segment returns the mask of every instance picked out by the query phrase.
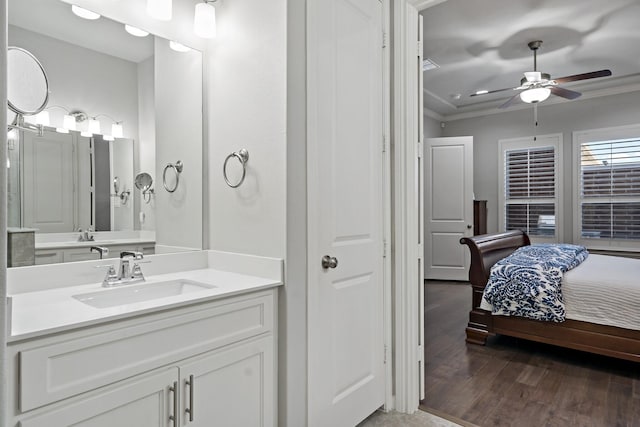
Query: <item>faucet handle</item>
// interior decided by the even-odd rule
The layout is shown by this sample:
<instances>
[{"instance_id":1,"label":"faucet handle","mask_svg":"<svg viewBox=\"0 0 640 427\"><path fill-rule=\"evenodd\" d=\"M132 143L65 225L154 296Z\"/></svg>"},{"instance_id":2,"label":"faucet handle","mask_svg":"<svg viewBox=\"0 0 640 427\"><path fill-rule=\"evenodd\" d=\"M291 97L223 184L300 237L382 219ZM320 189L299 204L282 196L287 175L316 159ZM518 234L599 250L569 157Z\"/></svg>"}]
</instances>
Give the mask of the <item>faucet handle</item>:
<instances>
[{"instance_id":1,"label":"faucet handle","mask_svg":"<svg viewBox=\"0 0 640 427\"><path fill-rule=\"evenodd\" d=\"M142 252L132 251L124 251L120 252L120 258L123 258L129 256L133 257L136 261L137 260L143 259L143 254Z\"/></svg>"},{"instance_id":2,"label":"faucet handle","mask_svg":"<svg viewBox=\"0 0 640 427\"><path fill-rule=\"evenodd\" d=\"M96 268L108 268L108 274L115 274L115 268L113 264L105 264L103 265L97 265L93 267Z\"/></svg>"}]
</instances>

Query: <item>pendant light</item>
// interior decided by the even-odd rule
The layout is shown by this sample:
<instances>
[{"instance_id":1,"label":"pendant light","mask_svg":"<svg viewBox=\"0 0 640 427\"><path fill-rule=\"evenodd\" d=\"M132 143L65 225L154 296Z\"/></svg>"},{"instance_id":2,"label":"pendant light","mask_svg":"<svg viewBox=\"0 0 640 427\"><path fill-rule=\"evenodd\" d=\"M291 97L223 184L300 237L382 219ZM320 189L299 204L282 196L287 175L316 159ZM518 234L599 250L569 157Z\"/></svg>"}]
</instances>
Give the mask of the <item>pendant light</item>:
<instances>
[{"instance_id":1,"label":"pendant light","mask_svg":"<svg viewBox=\"0 0 640 427\"><path fill-rule=\"evenodd\" d=\"M147 13L152 17L159 20L163 21L167 21L171 20L172 16L172 0L147 0Z\"/></svg>"},{"instance_id":2,"label":"pendant light","mask_svg":"<svg viewBox=\"0 0 640 427\"><path fill-rule=\"evenodd\" d=\"M212 3L216 0L207 0L202 3L198 3L195 7L194 28L195 34L203 38L212 38L216 37L216 13L215 8Z\"/></svg>"}]
</instances>

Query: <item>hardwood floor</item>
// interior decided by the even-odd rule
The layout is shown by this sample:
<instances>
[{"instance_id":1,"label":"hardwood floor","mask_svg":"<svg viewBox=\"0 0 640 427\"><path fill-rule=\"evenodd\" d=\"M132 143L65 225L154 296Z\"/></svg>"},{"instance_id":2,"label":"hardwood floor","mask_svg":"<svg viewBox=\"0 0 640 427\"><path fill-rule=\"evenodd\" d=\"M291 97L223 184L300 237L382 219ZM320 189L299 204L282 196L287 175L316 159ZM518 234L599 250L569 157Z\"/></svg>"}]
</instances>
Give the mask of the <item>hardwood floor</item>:
<instances>
[{"instance_id":1,"label":"hardwood floor","mask_svg":"<svg viewBox=\"0 0 640 427\"><path fill-rule=\"evenodd\" d=\"M430 408L483 427L504 426L591 426L598 427L621 426L640 426L640 364L615 359L502 336L490 338L487 346L479 346L465 343L465 329L471 304L471 287L465 283L428 281L425 286L426 378L426 397L421 406L424 410Z\"/></svg>"}]
</instances>

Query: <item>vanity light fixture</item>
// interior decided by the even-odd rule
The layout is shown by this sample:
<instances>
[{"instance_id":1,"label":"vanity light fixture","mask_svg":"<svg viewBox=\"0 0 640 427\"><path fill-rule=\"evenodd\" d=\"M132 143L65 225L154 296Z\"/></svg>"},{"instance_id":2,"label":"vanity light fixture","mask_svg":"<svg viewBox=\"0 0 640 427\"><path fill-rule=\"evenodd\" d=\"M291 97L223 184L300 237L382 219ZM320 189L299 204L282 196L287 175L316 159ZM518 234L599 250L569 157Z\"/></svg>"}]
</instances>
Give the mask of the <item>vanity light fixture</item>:
<instances>
[{"instance_id":1,"label":"vanity light fixture","mask_svg":"<svg viewBox=\"0 0 640 427\"><path fill-rule=\"evenodd\" d=\"M76 119L66 107L59 105L53 105L48 107L44 110L39 113L35 116L35 123L38 125L47 126L51 126L50 114L48 110L55 108L58 108L64 110L66 114L63 115L63 123L62 127L56 127L56 132L61 133L69 133L70 130L76 130Z\"/></svg>"},{"instance_id":2,"label":"vanity light fixture","mask_svg":"<svg viewBox=\"0 0 640 427\"><path fill-rule=\"evenodd\" d=\"M100 14L96 13L75 5L72 5L71 8L73 13L78 16L84 19L92 20L96 20L100 18L101 16Z\"/></svg>"},{"instance_id":3,"label":"vanity light fixture","mask_svg":"<svg viewBox=\"0 0 640 427\"><path fill-rule=\"evenodd\" d=\"M36 115L35 120L36 118L36 124L45 126L49 126L50 124L50 119L49 112L45 110L42 111Z\"/></svg>"},{"instance_id":4,"label":"vanity light fixture","mask_svg":"<svg viewBox=\"0 0 640 427\"><path fill-rule=\"evenodd\" d=\"M174 41L170 41L169 44L170 48L175 51L180 52L187 52L191 50L190 48L184 45Z\"/></svg>"},{"instance_id":5,"label":"vanity light fixture","mask_svg":"<svg viewBox=\"0 0 640 427\"><path fill-rule=\"evenodd\" d=\"M206 0L203 2L195 5L194 30L195 34L203 38L212 38L216 37L216 12L213 3L217 0Z\"/></svg>"},{"instance_id":6,"label":"vanity light fixture","mask_svg":"<svg viewBox=\"0 0 640 427\"><path fill-rule=\"evenodd\" d=\"M126 31L130 34L137 37L145 37L149 35L149 32L143 30L136 27L130 26L132 25L125 24L124 26Z\"/></svg>"},{"instance_id":7,"label":"vanity light fixture","mask_svg":"<svg viewBox=\"0 0 640 427\"><path fill-rule=\"evenodd\" d=\"M147 13L152 17L158 20L165 21L171 20L172 16L172 0L147 0Z\"/></svg>"},{"instance_id":8,"label":"vanity light fixture","mask_svg":"<svg viewBox=\"0 0 640 427\"><path fill-rule=\"evenodd\" d=\"M118 121L114 119L114 118L107 114L99 114L92 118L97 120L98 117L106 117L112 121L113 123L111 127L111 135L103 135L104 139L107 140L112 141L116 138L123 138L123 128L122 121ZM95 133L100 133L99 129L98 132L92 132ZM91 127L91 121L90 124ZM99 127L99 121L98 124Z\"/></svg>"},{"instance_id":9,"label":"vanity light fixture","mask_svg":"<svg viewBox=\"0 0 640 427\"><path fill-rule=\"evenodd\" d=\"M549 88L543 87L537 87L539 88L534 88L526 90L520 93L520 97L523 102L530 103L536 103L541 102L545 100L549 97L551 92Z\"/></svg>"}]
</instances>

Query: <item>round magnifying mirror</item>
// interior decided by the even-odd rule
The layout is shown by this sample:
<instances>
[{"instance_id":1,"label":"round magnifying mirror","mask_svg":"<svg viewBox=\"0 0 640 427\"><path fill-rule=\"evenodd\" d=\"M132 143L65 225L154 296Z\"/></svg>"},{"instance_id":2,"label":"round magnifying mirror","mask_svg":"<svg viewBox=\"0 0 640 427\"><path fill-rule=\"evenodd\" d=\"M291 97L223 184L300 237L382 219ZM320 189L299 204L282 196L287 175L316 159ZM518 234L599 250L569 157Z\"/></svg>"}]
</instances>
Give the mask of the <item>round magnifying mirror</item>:
<instances>
[{"instance_id":1,"label":"round magnifying mirror","mask_svg":"<svg viewBox=\"0 0 640 427\"><path fill-rule=\"evenodd\" d=\"M14 125L17 115L15 112L8 108L7 109L7 124L10 125Z\"/></svg>"},{"instance_id":2,"label":"round magnifying mirror","mask_svg":"<svg viewBox=\"0 0 640 427\"><path fill-rule=\"evenodd\" d=\"M146 172L142 172L142 173L137 174L135 180L135 184L136 188L143 191L144 192L150 189L153 182L153 180L151 176L147 173Z\"/></svg>"},{"instance_id":3,"label":"round magnifying mirror","mask_svg":"<svg viewBox=\"0 0 640 427\"><path fill-rule=\"evenodd\" d=\"M41 111L46 107L49 96L49 89L47 76L40 62L29 51L16 47L9 47L7 54L7 67L8 89L7 97L9 109L15 113L25 115L35 115Z\"/></svg>"}]
</instances>

